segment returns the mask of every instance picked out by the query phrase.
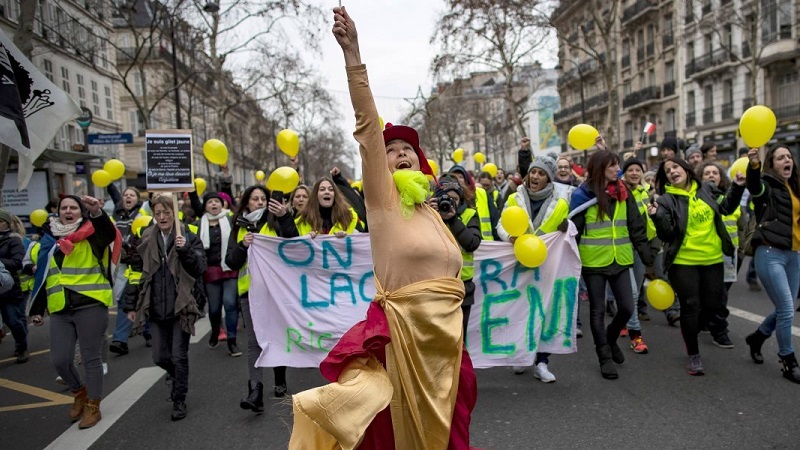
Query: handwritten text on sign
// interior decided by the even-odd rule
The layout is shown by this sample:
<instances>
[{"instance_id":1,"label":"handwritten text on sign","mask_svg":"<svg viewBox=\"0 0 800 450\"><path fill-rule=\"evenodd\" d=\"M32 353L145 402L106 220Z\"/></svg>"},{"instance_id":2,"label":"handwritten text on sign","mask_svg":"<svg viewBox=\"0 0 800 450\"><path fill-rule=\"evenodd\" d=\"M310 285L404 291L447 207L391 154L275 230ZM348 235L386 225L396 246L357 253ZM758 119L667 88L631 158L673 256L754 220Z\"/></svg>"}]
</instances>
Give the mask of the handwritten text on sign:
<instances>
[{"instance_id":1,"label":"handwritten text on sign","mask_svg":"<svg viewBox=\"0 0 800 450\"><path fill-rule=\"evenodd\" d=\"M299 238L289 240L258 236L249 252L249 270L251 274L250 306L258 340L263 349L258 366L316 367L344 333L354 324L363 319L376 291L368 235L342 237L320 236L315 239ZM509 243L483 242L475 255L475 303L472 307L467 339L468 347L475 367L533 364L536 352L575 353L575 329L578 278L580 274L580 261L574 242L563 233L552 233L542 237L548 247L548 260L541 268L529 269L518 264Z\"/></svg>"}]
</instances>

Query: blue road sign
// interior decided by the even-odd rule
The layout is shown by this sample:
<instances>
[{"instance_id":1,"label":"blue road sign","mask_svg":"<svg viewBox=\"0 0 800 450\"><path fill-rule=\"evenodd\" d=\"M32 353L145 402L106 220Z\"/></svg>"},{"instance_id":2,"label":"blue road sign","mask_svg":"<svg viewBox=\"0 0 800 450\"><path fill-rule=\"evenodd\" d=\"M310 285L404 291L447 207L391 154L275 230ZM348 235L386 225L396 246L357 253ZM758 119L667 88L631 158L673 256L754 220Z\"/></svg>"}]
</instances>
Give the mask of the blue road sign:
<instances>
[{"instance_id":1,"label":"blue road sign","mask_svg":"<svg viewBox=\"0 0 800 450\"><path fill-rule=\"evenodd\" d=\"M126 144L133 143L133 137L132 133L128 133L106 134L97 133L95 134L88 134L88 143L91 145L101 145L122 144Z\"/></svg>"}]
</instances>

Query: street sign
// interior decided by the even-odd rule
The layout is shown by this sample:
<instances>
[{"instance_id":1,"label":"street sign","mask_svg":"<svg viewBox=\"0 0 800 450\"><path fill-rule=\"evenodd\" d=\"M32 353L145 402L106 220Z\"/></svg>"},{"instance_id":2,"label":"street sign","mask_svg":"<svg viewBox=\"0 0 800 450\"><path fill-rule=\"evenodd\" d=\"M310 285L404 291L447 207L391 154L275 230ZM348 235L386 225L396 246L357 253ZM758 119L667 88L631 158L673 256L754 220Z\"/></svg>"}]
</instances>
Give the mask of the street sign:
<instances>
[{"instance_id":1,"label":"street sign","mask_svg":"<svg viewBox=\"0 0 800 450\"><path fill-rule=\"evenodd\" d=\"M133 143L133 137L132 133L119 133L115 134L107 133L94 133L88 135L88 143L91 145L101 145L124 144L128 144Z\"/></svg>"},{"instance_id":2,"label":"street sign","mask_svg":"<svg viewBox=\"0 0 800 450\"><path fill-rule=\"evenodd\" d=\"M78 125L82 128L88 128L91 124L93 119L93 115L91 110L86 107L81 107L82 114L76 119Z\"/></svg>"}]
</instances>

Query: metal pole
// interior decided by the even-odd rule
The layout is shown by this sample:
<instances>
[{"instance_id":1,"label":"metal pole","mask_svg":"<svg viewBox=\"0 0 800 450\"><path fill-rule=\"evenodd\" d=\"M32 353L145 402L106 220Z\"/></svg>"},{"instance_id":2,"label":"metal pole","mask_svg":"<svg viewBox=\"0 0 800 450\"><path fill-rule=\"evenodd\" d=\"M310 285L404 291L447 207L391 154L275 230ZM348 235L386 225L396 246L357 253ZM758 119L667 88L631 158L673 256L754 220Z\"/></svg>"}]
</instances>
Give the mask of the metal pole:
<instances>
[{"instance_id":1,"label":"metal pole","mask_svg":"<svg viewBox=\"0 0 800 450\"><path fill-rule=\"evenodd\" d=\"M1 193L4 183L6 175L10 157L11 148L5 145L0 145L0 166L3 170L0 171L0 207L4 206L3 205L3 198Z\"/></svg>"},{"instance_id":2,"label":"metal pole","mask_svg":"<svg viewBox=\"0 0 800 450\"><path fill-rule=\"evenodd\" d=\"M178 82L177 65L177 45L175 35L174 17L170 15L170 33L172 45L172 53L171 57L172 61L172 67L173 83L175 91L176 122L176 129L182 129L181 107L180 96L180 91Z\"/></svg>"},{"instance_id":3,"label":"metal pole","mask_svg":"<svg viewBox=\"0 0 800 450\"><path fill-rule=\"evenodd\" d=\"M88 159L83 163L84 167L87 185L87 195L94 196L94 187L91 176L90 162ZM88 126L86 127L82 127L83 136L84 144L84 152L89 154L88 133Z\"/></svg>"}]
</instances>

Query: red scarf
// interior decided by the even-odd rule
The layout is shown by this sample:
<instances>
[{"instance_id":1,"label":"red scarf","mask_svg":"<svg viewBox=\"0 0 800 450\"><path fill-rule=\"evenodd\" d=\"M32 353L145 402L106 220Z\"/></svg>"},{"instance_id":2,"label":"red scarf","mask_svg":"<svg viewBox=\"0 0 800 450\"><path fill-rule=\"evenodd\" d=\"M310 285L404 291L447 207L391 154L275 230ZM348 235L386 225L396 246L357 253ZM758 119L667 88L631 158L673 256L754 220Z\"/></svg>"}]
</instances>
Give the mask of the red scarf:
<instances>
[{"instance_id":1,"label":"red scarf","mask_svg":"<svg viewBox=\"0 0 800 450\"><path fill-rule=\"evenodd\" d=\"M69 255L74 249L75 244L86 239L94 234L95 230L91 221L87 221L87 223L74 232L62 238L58 239L56 244L64 255ZM112 249L112 261L114 264L118 263L120 257L122 238L119 230L115 228L115 237Z\"/></svg>"},{"instance_id":2,"label":"red scarf","mask_svg":"<svg viewBox=\"0 0 800 450\"><path fill-rule=\"evenodd\" d=\"M622 202L626 200L628 196L628 190L620 179L608 183L606 190L609 196L618 202Z\"/></svg>"}]
</instances>

